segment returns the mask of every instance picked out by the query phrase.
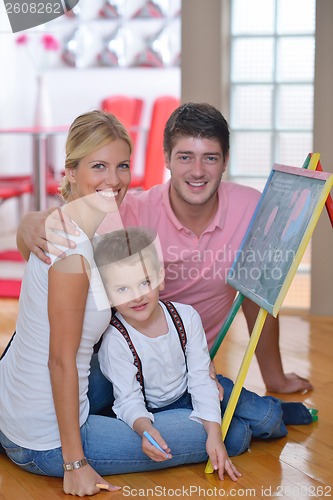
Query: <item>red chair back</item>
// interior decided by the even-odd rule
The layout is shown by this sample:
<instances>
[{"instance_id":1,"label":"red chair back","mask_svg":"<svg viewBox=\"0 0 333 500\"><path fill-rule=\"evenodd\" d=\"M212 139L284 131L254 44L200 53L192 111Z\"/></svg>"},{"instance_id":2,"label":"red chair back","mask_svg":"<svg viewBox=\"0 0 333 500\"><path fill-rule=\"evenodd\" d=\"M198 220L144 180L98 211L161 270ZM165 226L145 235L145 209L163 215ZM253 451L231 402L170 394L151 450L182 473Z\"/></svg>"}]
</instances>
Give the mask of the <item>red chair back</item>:
<instances>
[{"instance_id":1,"label":"red chair back","mask_svg":"<svg viewBox=\"0 0 333 500\"><path fill-rule=\"evenodd\" d=\"M165 166L163 146L163 136L165 124L173 111L180 105L180 101L178 98L171 96L161 96L156 99L153 105L150 126L148 133L146 150L145 169L142 188L146 190L155 185L163 183L164 178Z\"/></svg>"},{"instance_id":2,"label":"red chair back","mask_svg":"<svg viewBox=\"0 0 333 500\"><path fill-rule=\"evenodd\" d=\"M139 126L140 126L143 108L143 99L129 96L120 95L116 95L104 99L101 103L101 109L114 115L123 123L130 133L133 145L133 150L131 162L132 166L135 162L136 149L139 133Z\"/></svg>"},{"instance_id":3,"label":"red chair back","mask_svg":"<svg viewBox=\"0 0 333 500\"><path fill-rule=\"evenodd\" d=\"M130 97L132 96L115 95L104 99L101 103L101 108L102 110L113 114L123 123L130 133L133 143L134 149L138 134L138 127L140 125L143 107L143 100L140 98Z\"/></svg>"}]
</instances>

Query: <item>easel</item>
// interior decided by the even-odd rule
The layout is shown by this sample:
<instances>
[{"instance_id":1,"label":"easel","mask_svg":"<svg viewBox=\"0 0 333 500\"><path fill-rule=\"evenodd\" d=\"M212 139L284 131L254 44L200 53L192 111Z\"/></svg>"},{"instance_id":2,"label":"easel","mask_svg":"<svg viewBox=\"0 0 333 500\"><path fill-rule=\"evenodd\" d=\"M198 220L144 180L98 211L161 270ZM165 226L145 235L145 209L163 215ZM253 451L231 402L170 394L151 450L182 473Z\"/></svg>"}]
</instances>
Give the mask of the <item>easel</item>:
<instances>
[{"instance_id":1,"label":"easel","mask_svg":"<svg viewBox=\"0 0 333 500\"><path fill-rule=\"evenodd\" d=\"M226 281L239 291L230 312L221 329L210 351L211 359L213 359L233 320L245 297L248 297L260 306L259 312L245 353L222 421L221 431L223 441L226 435L253 356L263 328L268 311L276 318L282 304L318 220L324 205L330 196L330 191L333 185L333 175L323 173L318 167L320 157L313 155L308 157L303 166L307 171L306 175L310 188L312 179L319 179L324 183L316 203L315 209L311 209L311 213L304 234L299 234L300 241L296 237L297 245L296 252L277 295L272 304L268 303L267 298L253 292L236 279L230 279L230 272ZM304 176L305 172L298 172L302 169L291 167L274 167L268 180L241 246L241 253L248 248L249 242L253 240L252 230L256 225L265 208L265 202L273 178L274 170L287 174ZM205 473L213 473L214 469L209 459L205 469ZM237 256L231 270L236 268L238 258ZM333 211L325 204L330 215ZM294 230L297 237L298 229Z\"/></svg>"},{"instance_id":2,"label":"easel","mask_svg":"<svg viewBox=\"0 0 333 500\"><path fill-rule=\"evenodd\" d=\"M302 168L306 168L310 170L315 170L323 172L323 170L320 161L320 154L318 153L309 153L309 154L302 167ZM333 229L333 200L331 194L329 194L325 203L327 212L331 223Z\"/></svg>"}]
</instances>

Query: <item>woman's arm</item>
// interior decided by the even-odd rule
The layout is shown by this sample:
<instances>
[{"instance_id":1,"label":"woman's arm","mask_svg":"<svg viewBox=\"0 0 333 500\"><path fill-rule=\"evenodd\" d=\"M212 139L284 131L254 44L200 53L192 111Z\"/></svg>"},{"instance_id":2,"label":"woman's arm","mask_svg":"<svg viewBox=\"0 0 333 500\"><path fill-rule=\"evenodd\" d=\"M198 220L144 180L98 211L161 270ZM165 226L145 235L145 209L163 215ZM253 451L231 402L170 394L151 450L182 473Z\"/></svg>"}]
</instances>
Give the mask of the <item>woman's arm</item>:
<instances>
[{"instance_id":1,"label":"woman's arm","mask_svg":"<svg viewBox=\"0 0 333 500\"><path fill-rule=\"evenodd\" d=\"M84 456L80 432L79 413L79 382L76 361L77 353L81 340L85 309L89 285L89 278L87 272L87 263L81 255L72 255L56 263L50 268L49 273L48 309L50 328L49 369L55 408L59 429L64 462L73 462L81 460ZM106 482L88 464L78 469L70 471L64 473L64 493L83 496L97 494L100 490L95 484Z\"/></svg>"},{"instance_id":2,"label":"woman's arm","mask_svg":"<svg viewBox=\"0 0 333 500\"><path fill-rule=\"evenodd\" d=\"M79 255L72 255L50 267L49 274L48 308L50 327L50 338L49 367L54 401L62 444L64 462L80 460L83 456L79 425L79 399L78 376L76 358L81 339L85 308L89 285L89 278L85 270L86 261Z\"/></svg>"}]
</instances>

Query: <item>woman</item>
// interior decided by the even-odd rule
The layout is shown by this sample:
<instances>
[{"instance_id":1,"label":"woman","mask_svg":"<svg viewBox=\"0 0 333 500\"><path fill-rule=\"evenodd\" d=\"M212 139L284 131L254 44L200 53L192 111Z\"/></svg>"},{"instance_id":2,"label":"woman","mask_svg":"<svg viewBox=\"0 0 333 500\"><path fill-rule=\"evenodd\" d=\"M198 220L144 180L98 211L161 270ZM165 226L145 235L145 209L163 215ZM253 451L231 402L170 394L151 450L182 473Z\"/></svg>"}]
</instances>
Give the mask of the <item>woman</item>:
<instances>
[{"instance_id":1,"label":"woman","mask_svg":"<svg viewBox=\"0 0 333 500\"><path fill-rule=\"evenodd\" d=\"M36 474L64 477L63 485L65 493L82 496L96 494L101 490L97 485L102 483L112 490L118 489L103 479L101 475L143 471L206 460L205 444L206 436L200 425L188 419L189 410L173 410L156 416L155 425L167 439L173 455L171 460L156 462L149 459L141 450L141 439L121 421L99 415L89 415L88 380L93 347L109 324L111 313L99 274L94 264L91 242L96 230L108 212L114 212L115 226L119 225L118 208L125 195L130 182L130 163L131 143L127 131L115 117L100 111L93 111L77 117L71 126L66 143L66 175L61 187L61 193L66 203L60 211L72 219L80 230L75 249L63 249L66 258L59 259L50 255L51 265L43 263L32 253L27 264L22 284L16 333L0 364L0 442L10 459L23 469Z\"/></svg>"}]
</instances>

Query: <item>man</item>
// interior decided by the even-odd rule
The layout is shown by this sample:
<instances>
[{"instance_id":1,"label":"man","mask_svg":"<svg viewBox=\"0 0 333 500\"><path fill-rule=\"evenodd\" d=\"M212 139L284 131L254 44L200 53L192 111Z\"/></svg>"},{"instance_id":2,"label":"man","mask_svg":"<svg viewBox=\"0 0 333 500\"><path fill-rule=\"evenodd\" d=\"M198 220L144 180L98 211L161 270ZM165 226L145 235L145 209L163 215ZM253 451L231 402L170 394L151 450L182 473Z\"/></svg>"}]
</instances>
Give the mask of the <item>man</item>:
<instances>
[{"instance_id":1,"label":"man","mask_svg":"<svg viewBox=\"0 0 333 500\"><path fill-rule=\"evenodd\" d=\"M158 232L163 252L166 274L164 291L160 298L191 304L201 315L209 346L211 346L230 308L236 293L226 282L226 277L248 226L260 196L259 192L254 189L221 180L229 159L229 131L227 122L219 111L209 104L188 103L181 106L172 113L165 127L164 138L165 161L171 175L170 180L163 185L156 186L145 192L128 193L120 209L123 226L136 225L154 228ZM258 361L267 390L282 393L312 390L310 382L293 373L284 374L279 347L279 320L270 316L266 320L256 352ZM49 248L42 228L49 211L39 214L29 214L21 224L18 233L18 245L25 257L31 250L39 257L46 261L44 252ZM258 306L246 298L242 306L249 330L251 333L259 310ZM100 228L101 232L113 230L113 222L107 217ZM51 232L47 234L50 241L58 241ZM75 229L68 226L69 233Z\"/></svg>"}]
</instances>

